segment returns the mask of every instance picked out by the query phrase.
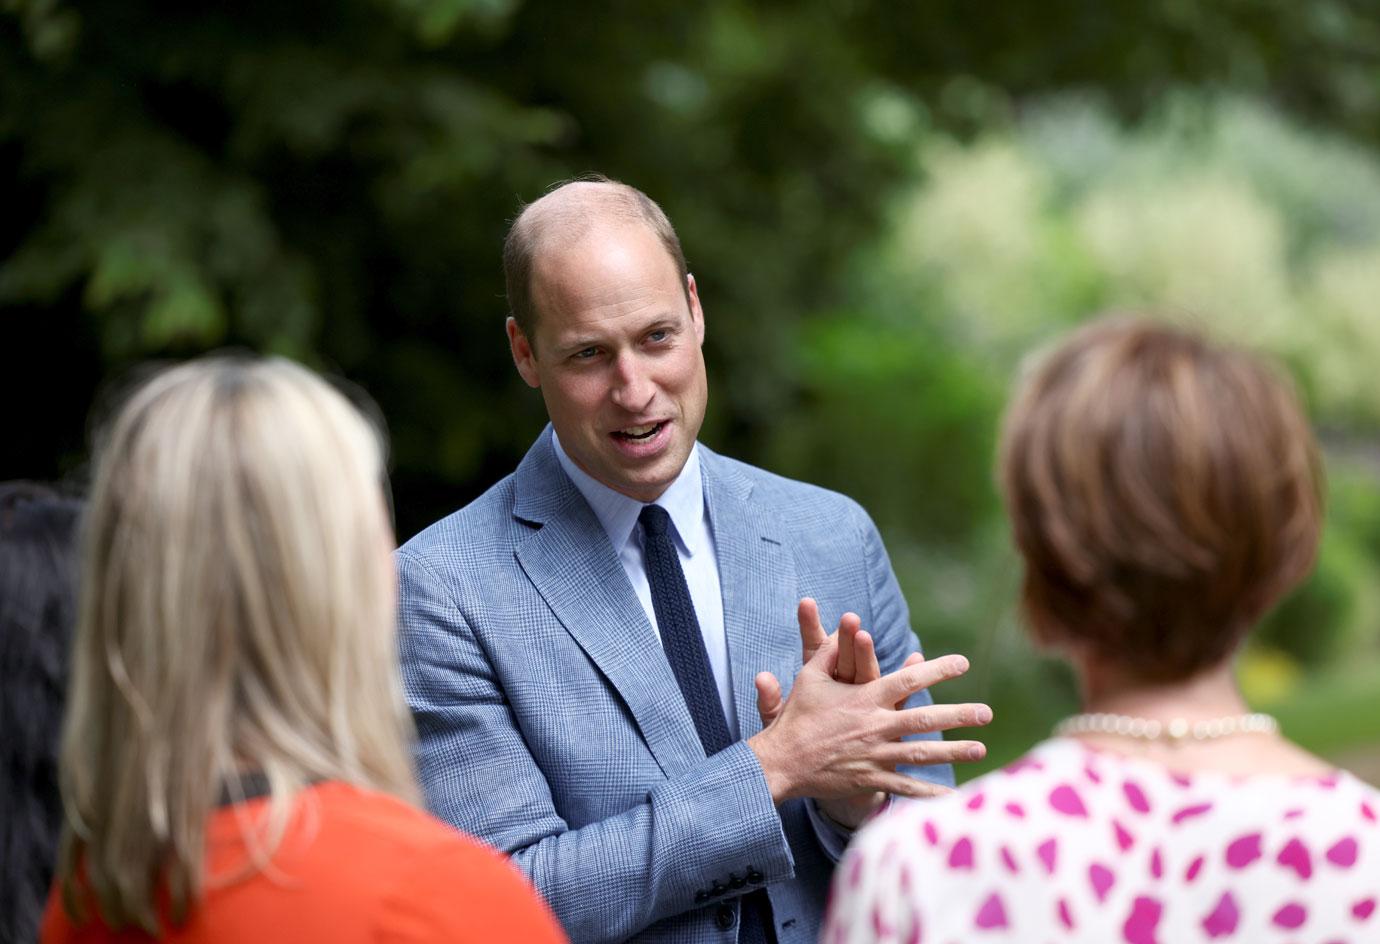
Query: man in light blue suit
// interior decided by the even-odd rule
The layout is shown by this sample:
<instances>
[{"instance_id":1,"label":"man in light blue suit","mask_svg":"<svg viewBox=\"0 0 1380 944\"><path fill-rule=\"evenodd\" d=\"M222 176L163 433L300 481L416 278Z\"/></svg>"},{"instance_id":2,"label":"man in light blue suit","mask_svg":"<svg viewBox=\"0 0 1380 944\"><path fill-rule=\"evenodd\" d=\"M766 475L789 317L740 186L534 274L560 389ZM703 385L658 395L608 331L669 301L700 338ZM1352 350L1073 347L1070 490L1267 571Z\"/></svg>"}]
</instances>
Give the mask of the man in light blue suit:
<instances>
[{"instance_id":1,"label":"man in light blue suit","mask_svg":"<svg viewBox=\"0 0 1380 944\"><path fill-rule=\"evenodd\" d=\"M714 453L696 442L707 402L703 312L674 231L656 204L631 187L606 180L565 184L526 208L511 228L504 254L510 307L507 331L517 369L543 395L551 421L514 472L473 503L419 534L399 551L403 676L420 735L419 768L430 810L509 853L549 902L574 941L815 942L834 865L853 828L892 796L926 796L953 782L949 762L982 756L980 743L939 740L938 731L988 721L986 705L932 706L925 688L967 669L961 656L923 661L882 542L866 512L842 495L782 478ZM826 637L820 614L840 627Z\"/></svg>"}]
</instances>

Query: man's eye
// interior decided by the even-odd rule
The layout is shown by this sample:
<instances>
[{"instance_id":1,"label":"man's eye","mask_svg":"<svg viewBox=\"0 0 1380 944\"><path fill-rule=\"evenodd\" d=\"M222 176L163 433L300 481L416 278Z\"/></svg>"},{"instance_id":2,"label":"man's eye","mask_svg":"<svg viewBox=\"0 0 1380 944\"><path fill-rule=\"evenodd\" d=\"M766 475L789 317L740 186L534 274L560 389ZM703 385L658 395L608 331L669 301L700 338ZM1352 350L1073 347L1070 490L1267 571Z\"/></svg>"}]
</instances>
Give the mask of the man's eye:
<instances>
[{"instance_id":1,"label":"man's eye","mask_svg":"<svg viewBox=\"0 0 1380 944\"><path fill-rule=\"evenodd\" d=\"M669 330L661 329L650 332L647 339L653 342L659 342L664 340L669 337Z\"/></svg>"},{"instance_id":2,"label":"man's eye","mask_svg":"<svg viewBox=\"0 0 1380 944\"><path fill-rule=\"evenodd\" d=\"M572 355L572 359L582 360L591 359L598 354L598 348L594 347L589 347L578 351Z\"/></svg>"}]
</instances>

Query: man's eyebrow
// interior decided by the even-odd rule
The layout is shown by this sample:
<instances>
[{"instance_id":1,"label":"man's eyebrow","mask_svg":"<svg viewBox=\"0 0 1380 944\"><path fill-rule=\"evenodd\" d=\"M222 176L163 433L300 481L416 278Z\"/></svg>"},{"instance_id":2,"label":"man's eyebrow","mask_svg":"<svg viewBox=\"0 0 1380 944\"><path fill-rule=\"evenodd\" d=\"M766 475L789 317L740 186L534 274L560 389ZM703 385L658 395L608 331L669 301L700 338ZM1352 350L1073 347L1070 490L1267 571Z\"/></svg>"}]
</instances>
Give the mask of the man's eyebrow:
<instances>
[{"instance_id":1,"label":"man's eyebrow","mask_svg":"<svg viewBox=\"0 0 1380 944\"><path fill-rule=\"evenodd\" d=\"M593 334L573 334L566 337L557 337L552 344L553 349L564 352L574 352L590 347L602 346L608 343L607 338ZM655 331L672 331L679 330L681 325L676 313L668 312L647 321L638 331L639 336Z\"/></svg>"},{"instance_id":2,"label":"man's eyebrow","mask_svg":"<svg viewBox=\"0 0 1380 944\"><path fill-rule=\"evenodd\" d=\"M578 351L590 347L600 346L604 341L591 335L578 335L565 338L558 338L554 346L560 351Z\"/></svg>"}]
</instances>

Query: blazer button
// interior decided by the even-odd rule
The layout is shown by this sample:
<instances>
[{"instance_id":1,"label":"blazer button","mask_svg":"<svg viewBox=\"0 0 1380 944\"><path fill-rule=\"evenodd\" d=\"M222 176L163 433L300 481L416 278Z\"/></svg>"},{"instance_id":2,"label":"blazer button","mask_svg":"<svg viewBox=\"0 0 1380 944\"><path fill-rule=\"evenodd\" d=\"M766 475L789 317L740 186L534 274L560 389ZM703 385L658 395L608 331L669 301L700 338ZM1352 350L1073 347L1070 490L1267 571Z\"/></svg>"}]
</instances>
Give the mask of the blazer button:
<instances>
[{"instance_id":1,"label":"blazer button","mask_svg":"<svg viewBox=\"0 0 1380 944\"><path fill-rule=\"evenodd\" d=\"M730 887L736 890L743 888L746 884L746 879L734 873L730 873Z\"/></svg>"},{"instance_id":2,"label":"blazer button","mask_svg":"<svg viewBox=\"0 0 1380 944\"><path fill-rule=\"evenodd\" d=\"M764 876L758 871L755 868L749 867L746 878L748 882L755 885L762 884L764 880Z\"/></svg>"},{"instance_id":3,"label":"blazer button","mask_svg":"<svg viewBox=\"0 0 1380 944\"><path fill-rule=\"evenodd\" d=\"M718 881L715 881L710 891L711 897L721 897L727 893L728 889Z\"/></svg>"},{"instance_id":4,"label":"blazer button","mask_svg":"<svg viewBox=\"0 0 1380 944\"><path fill-rule=\"evenodd\" d=\"M708 892L704 890L697 890L694 897L695 904L703 904L709 900L710 896Z\"/></svg>"},{"instance_id":5,"label":"blazer button","mask_svg":"<svg viewBox=\"0 0 1380 944\"><path fill-rule=\"evenodd\" d=\"M727 931L734 926L736 919L736 914L734 908L727 904L721 904L715 911L714 921L717 927L721 930Z\"/></svg>"}]
</instances>

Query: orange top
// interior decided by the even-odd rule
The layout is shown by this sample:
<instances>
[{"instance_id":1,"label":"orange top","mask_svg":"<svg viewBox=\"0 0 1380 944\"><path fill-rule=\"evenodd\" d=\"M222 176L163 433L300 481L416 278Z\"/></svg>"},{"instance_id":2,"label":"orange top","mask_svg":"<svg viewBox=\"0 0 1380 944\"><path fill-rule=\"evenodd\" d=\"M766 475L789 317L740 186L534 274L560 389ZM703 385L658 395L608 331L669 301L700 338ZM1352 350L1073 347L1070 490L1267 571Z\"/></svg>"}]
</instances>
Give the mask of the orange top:
<instances>
[{"instance_id":1,"label":"orange top","mask_svg":"<svg viewBox=\"0 0 1380 944\"><path fill-rule=\"evenodd\" d=\"M242 879L216 880L237 875L245 867L246 855L240 827L244 815L262 811L267 800L252 800L237 808L223 807L213 813L207 832L207 889L184 925L169 929L162 940L184 944L332 942L336 944L522 941L540 944L565 944L567 939L547 907L517 870L504 856L392 797L330 781L304 790L291 824L266 873L257 870ZM149 936L140 930L110 931L98 917L74 928L56 890L48 902L40 938L43 944L88 944L149 941Z\"/></svg>"}]
</instances>

